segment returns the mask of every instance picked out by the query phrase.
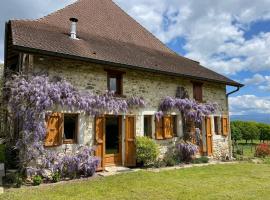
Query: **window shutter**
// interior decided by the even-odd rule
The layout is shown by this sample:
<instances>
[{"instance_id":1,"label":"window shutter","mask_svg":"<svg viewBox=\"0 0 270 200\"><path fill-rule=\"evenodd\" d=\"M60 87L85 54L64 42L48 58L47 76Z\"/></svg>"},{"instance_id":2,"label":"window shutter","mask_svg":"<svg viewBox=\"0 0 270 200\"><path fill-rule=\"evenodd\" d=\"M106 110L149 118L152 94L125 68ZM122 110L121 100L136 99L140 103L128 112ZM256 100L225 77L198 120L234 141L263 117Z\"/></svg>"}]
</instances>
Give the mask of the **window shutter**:
<instances>
[{"instance_id":1,"label":"window shutter","mask_svg":"<svg viewBox=\"0 0 270 200\"><path fill-rule=\"evenodd\" d=\"M193 85L193 98L197 101L202 102L202 83L198 83L194 82Z\"/></svg>"},{"instance_id":2,"label":"window shutter","mask_svg":"<svg viewBox=\"0 0 270 200\"><path fill-rule=\"evenodd\" d=\"M55 146L61 145L62 138L63 124L63 115L60 113L54 113L50 115L46 121L47 126L47 130L45 140L45 144L44 144L46 147Z\"/></svg>"},{"instance_id":3,"label":"window shutter","mask_svg":"<svg viewBox=\"0 0 270 200\"><path fill-rule=\"evenodd\" d=\"M164 139L163 136L163 117L159 119L155 118L155 130L156 138L157 140L161 140Z\"/></svg>"},{"instance_id":4,"label":"window shutter","mask_svg":"<svg viewBox=\"0 0 270 200\"><path fill-rule=\"evenodd\" d=\"M164 134L164 138L172 138L173 136L173 131L172 120L172 116L164 116L163 121Z\"/></svg>"},{"instance_id":5,"label":"window shutter","mask_svg":"<svg viewBox=\"0 0 270 200\"><path fill-rule=\"evenodd\" d=\"M229 126L228 121L228 116L223 116L222 119L222 133L224 136L228 136L229 130L228 124Z\"/></svg>"}]
</instances>

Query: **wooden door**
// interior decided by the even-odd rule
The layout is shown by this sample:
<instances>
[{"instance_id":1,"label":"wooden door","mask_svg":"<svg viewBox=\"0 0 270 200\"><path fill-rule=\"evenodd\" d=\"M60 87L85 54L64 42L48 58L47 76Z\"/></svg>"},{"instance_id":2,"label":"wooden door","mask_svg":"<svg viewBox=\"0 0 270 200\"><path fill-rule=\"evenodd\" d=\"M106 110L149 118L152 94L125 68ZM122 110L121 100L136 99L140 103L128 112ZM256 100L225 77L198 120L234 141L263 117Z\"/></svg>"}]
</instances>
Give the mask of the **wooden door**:
<instances>
[{"instance_id":1,"label":"wooden door","mask_svg":"<svg viewBox=\"0 0 270 200\"><path fill-rule=\"evenodd\" d=\"M206 117L205 121L206 121L205 125L206 129L206 136L207 152L208 156L211 156L213 152L212 141L212 130L211 123L211 119L210 117Z\"/></svg>"},{"instance_id":2,"label":"wooden door","mask_svg":"<svg viewBox=\"0 0 270 200\"><path fill-rule=\"evenodd\" d=\"M107 130L107 126L105 129L105 166L109 166L122 165L122 116L113 116L107 115L106 118L106 122L105 126L109 125L108 124L109 118L115 118L118 122L117 126L118 131L117 135L118 145L118 151L117 153L107 152L107 145L109 141L108 139L108 135L110 135L112 130Z\"/></svg>"},{"instance_id":3,"label":"wooden door","mask_svg":"<svg viewBox=\"0 0 270 200\"><path fill-rule=\"evenodd\" d=\"M63 128L63 115L60 113L52 113L47 119L47 130L45 140L45 145L46 147L55 146L61 145Z\"/></svg>"},{"instance_id":4,"label":"wooden door","mask_svg":"<svg viewBox=\"0 0 270 200\"><path fill-rule=\"evenodd\" d=\"M130 166L128 167L135 166L136 166L136 155L135 138L135 116L126 116L125 131L125 166Z\"/></svg>"},{"instance_id":5,"label":"wooden door","mask_svg":"<svg viewBox=\"0 0 270 200\"><path fill-rule=\"evenodd\" d=\"M105 118L103 117L96 117L95 122L95 144L96 146L95 155L100 158L100 164L97 169L99 171L104 170L104 164L105 146L105 133L104 135L105 129Z\"/></svg>"}]
</instances>

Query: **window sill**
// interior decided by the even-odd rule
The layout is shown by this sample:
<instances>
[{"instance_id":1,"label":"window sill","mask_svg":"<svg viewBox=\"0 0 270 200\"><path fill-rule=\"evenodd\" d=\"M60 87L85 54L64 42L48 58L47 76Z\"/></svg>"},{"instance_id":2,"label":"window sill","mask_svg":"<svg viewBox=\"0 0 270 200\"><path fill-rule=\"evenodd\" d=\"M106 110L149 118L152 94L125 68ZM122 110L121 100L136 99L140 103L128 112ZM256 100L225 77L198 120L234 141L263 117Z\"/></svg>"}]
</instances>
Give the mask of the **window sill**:
<instances>
[{"instance_id":1,"label":"window sill","mask_svg":"<svg viewBox=\"0 0 270 200\"><path fill-rule=\"evenodd\" d=\"M75 140L69 139L71 140L63 140L63 144L76 144Z\"/></svg>"},{"instance_id":2,"label":"window sill","mask_svg":"<svg viewBox=\"0 0 270 200\"><path fill-rule=\"evenodd\" d=\"M121 94L114 94L113 96L117 98L126 98L126 96Z\"/></svg>"}]
</instances>

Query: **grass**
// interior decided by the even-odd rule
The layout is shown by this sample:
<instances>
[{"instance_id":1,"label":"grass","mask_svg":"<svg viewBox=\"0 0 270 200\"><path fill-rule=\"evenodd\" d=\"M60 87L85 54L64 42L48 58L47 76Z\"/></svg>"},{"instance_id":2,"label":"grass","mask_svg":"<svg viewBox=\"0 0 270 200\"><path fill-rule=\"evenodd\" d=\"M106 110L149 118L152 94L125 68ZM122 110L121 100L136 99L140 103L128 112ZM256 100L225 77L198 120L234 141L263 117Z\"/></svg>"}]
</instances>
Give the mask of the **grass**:
<instances>
[{"instance_id":1,"label":"grass","mask_svg":"<svg viewBox=\"0 0 270 200\"><path fill-rule=\"evenodd\" d=\"M42 185L38 187L32 187L17 189L12 189L0 195L0 199L20 199L43 200L52 199L56 200L65 199L69 200L86 199L147 199L190 199L194 200L198 199L202 200L207 199L270 199L270 165L266 164L260 164L243 163L239 164L231 164L200 167L168 171L164 171L157 173L153 172L141 171L132 173L128 173L112 176L84 181L71 182L49 185Z\"/></svg>"}]
</instances>

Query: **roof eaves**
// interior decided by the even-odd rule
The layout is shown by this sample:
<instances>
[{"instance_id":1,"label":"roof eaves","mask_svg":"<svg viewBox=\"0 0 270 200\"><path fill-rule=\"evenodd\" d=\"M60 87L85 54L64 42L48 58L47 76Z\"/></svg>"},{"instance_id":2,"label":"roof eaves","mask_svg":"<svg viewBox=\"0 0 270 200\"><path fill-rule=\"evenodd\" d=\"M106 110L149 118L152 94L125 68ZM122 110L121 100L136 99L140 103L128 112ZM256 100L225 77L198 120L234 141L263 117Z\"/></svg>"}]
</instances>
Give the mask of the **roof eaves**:
<instances>
[{"instance_id":1,"label":"roof eaves","mask_svg":"<svg viewBox=\"0 0 270 200\"><path fill-rule=\"evenodd\" d=\"M88 61L99 64L103 64L110 65L116 67L122 67L132 69L135 67L142 70L151 72L160 73L168 75L182 77L194 79L203 81L207 81L212 82L224 84L232 86L243 87L244 85L240 83L230 80L232 81L223 81L206 78L188 75L177 73L170 72L166 71L158 70L147 68L140 66L136 66L120 63L113 62L109 61L96 59L84 57L68 54L61 53L57 52L53 52L45 50L32 48L18 45L13 45L15 50L21 51L29 53L33 53L45 55L50 56L54 56L63 58L74 59L82 61Z\"/></svg>"}]
</instances>

